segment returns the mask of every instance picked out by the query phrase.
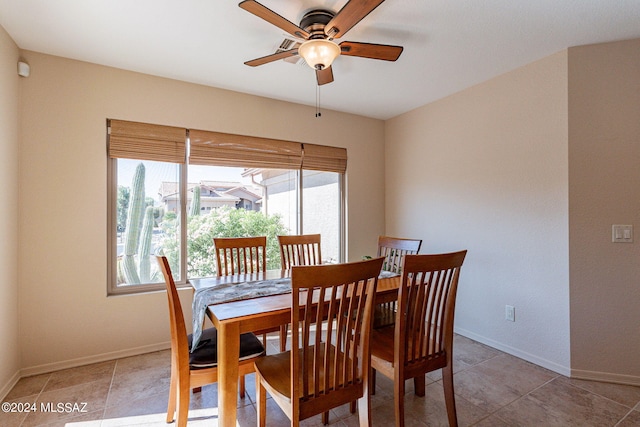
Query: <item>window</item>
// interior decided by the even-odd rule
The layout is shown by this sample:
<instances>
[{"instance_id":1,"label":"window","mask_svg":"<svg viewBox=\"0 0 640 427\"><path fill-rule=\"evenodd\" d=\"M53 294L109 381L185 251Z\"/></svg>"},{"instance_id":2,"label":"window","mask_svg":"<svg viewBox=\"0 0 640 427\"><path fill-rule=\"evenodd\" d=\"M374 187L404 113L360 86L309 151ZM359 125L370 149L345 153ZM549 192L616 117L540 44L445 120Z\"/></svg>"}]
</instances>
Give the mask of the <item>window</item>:
<instances>
[{"instance_id":1,"label":"window","mask_svg":"<svg viewBox=\"0 0 640 427\"><path fill-rule=\"evenodd\" d=\"M176 282L184 284L190 278L216 275L212 238L267 235L267 268L280 268L277 234L322 233L323 262L339 262L343 259L344 247L343 179L346 166L346 150L284 141L192 130L180 129L112 120L109 135L109 294L122 294L161 289L165 287L154 256L161 254L169 259ZM170 138L162 135L158 129L174 132ZM179 133L182 142L174 141ZM187 162L186 150L191 152Z\"/></svg>"},{"instance_id":2,"label":"window","mask_svg":"<svg viewBox=\"0 0 640 427\"><path fill-rule=\"evenodd\" d=\"M342 210L342 196L341 175L335 172L328 172L304 170L302 183L303 193L303 216L302 221L305 234L321 234L321 252L323 256L323 262L336 263L342 261L341 250L341 243L344 239L342 235L341 218L343 217Z\"/></svg>"}]
</instances>

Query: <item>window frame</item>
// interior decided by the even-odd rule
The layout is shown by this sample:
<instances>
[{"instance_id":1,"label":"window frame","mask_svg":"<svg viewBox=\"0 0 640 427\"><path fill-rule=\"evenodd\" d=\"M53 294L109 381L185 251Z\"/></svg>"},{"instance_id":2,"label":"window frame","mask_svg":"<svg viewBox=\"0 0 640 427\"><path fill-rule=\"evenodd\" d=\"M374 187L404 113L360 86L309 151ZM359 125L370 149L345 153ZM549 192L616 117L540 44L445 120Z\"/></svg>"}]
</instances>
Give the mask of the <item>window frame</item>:
<instances>
[{"instance_id":1,"label":"window frame","mask_svg":"<svg viewBox=\"0 0 640 427\"><path fill-rule=\"evenodd\" d=\"M117 206L118 184L118 158L111 157L107 148L107 296L131 295L165 290L164 282L138 284L126 286L117 286ZM304 230L303 219L304 215L303 198L303 170L316 170L338 173L339 203L339 242L338 246L339 262L344 262L346 251L346 149L313 144L314 152L318 149L325 149L328 153L338 150L344 151L344 158L338 158L336 161L343 170L324 170L322 166L315 166L305 169L302 161L298 168L286 170L296 171L297 201L297 233L302 234ZM187 275L187 221L180 221L179 227L180 239L180 259L179 263L180 275L180 280L175 283L180 287L186 287L190 284ZM188 154L184 164L175 163L179 170L180 218L187 218L187 204L188 170L190 163ZM211 132L216 135L228 135L237 141L245 138L249 140L276 141L287 144L299 144L304 153L304 146L309 144L238 135ZM189 129L185 129L186 133L185 143L187 154L190 149ZM215 160L211 160L210 166L230 166L224 160L217 164ZM110 120L107 119L107 147L110 133ZM239 167L251 168L251 164ZM142 124L146 126L155 126Z\"/></svg>"},{"instance_id":2,"label":"window frame","mask_svg":"<svg viewBox=\"0 0 640 427\"><path fill-rule=\"evenodd\" d=\"M108 196L107 207L108 234L107 239L107 296L125 295L161 291L165 289L165 282L138 284L127 286L117 286L117 207L118 185L117 179L118 175L117 166L118 159L107 158L107 192ZM180 280L175 281L178 287L185 287L189 284L186 275L186 245L181 243L186 241L187 229L185 221L180 221L179 227L180 239ZM187 164L178 164L180 181L178 186L180 199L180 217L185 218L187 214L187 205L182 201L186 196Z\"/></svg>"}]
</instances>

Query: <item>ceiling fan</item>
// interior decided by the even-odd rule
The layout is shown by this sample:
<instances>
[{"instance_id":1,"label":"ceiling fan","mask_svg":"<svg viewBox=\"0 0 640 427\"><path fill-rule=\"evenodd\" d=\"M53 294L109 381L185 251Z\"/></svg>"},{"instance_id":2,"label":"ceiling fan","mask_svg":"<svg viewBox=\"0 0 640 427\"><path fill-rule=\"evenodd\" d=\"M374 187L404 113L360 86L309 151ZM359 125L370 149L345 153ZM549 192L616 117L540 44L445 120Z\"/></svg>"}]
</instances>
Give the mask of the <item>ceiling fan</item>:
<instances>
[{"instance_id":1,"label":"ceiling fan","mask_svg":"<svg viewBox=\"0 0 640 427\"><path fill-rule=\"evenodd\" d=\"M400 46L344 41L338 44L332 40L342 37L353 27L385 0L349 0L338 13L322 9L314 9L306 13L302 18L299 26L281 16L254 0L246 0L239 3L239 7L259 17L301 40L293 48L245 62L248 66L258 66L278 60L300 55L308 65L316 70L316 75L318 86L330 83L334 80L331 65L334 59L341 55L352 56L389 61L396 61L404 49Z\"/></svg>"}]
</instances>

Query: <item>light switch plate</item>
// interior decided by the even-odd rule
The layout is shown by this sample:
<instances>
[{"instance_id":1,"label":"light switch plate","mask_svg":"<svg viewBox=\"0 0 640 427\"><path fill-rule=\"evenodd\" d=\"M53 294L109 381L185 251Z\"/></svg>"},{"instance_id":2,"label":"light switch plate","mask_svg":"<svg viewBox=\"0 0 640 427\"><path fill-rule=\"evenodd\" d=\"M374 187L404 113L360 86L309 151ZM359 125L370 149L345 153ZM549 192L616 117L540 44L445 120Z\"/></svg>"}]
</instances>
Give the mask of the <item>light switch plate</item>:
<instances>
[{"instance_id":1,"label":"light switch plate","mask_svg":"<svg viewBox=\"0 0 640 427\"><path fill-rule=\"evenodd\" d=\"M612 242L617 243L633 243L633 225L618 225L614 224L612 227Z\"/></svg>"}]
</instances>

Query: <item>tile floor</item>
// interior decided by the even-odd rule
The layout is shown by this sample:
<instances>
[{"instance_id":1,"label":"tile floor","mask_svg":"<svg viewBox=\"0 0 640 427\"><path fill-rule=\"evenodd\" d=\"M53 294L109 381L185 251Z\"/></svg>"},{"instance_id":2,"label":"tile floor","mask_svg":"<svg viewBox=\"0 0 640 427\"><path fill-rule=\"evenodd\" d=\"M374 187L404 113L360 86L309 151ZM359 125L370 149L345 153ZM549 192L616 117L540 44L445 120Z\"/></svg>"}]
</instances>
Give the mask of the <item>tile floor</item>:
<instances>
[{"instance_id":1,"label":"tile floor","mask_svg":"<svg viewBox=\"0 0 640 427\"><path fill-rule=\"evenodd\" d=\"M461 336L456 336L454 347L455 388L459 423L463 426L493 427L514 426L595 426L640 426L640 387L627 386L569 379ZM35 405L37 411L14 413L0 412L0 427L52 426L83 427L96 426L166 426L165 417L170 371L170 359L168 350L21 379L6 397L15 410L22 404ZM405 398L407 427L447 426L440 371L428 375L427 395L423 398L414 396L410 380ZM189 426L217 426L217 388L215 384L204 387L202 393L192 396L189 417ZM392 382L379 375L377 392L372 398L373 427L393 426L394 418ZM254 377L250 375L247 379L248 396L238 400L238 427L256 426ZM345 427L358 425L357 414L350 414L347 405L332 412L329 425ZM289 425L286 416L269 399L267 419L267 426ZM322 426L319 416L303 422L304 426ZM277 351L277 336L272 336L269 343L269 353ZM42 411L50 403L55 410L59 403L64 404L60 411Z\"/></svg>"}]
</instances>

